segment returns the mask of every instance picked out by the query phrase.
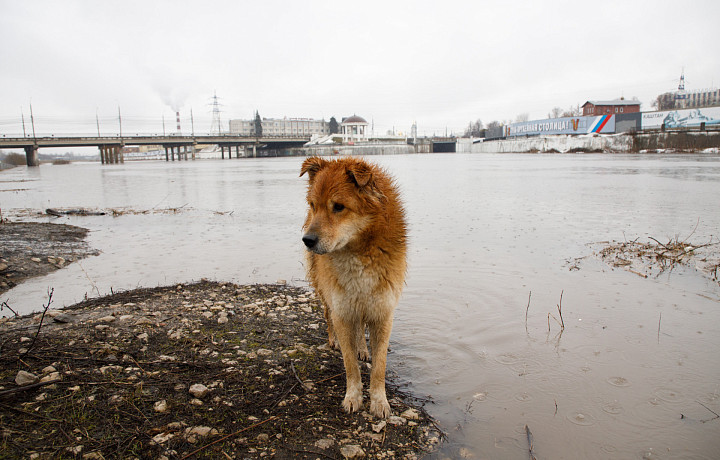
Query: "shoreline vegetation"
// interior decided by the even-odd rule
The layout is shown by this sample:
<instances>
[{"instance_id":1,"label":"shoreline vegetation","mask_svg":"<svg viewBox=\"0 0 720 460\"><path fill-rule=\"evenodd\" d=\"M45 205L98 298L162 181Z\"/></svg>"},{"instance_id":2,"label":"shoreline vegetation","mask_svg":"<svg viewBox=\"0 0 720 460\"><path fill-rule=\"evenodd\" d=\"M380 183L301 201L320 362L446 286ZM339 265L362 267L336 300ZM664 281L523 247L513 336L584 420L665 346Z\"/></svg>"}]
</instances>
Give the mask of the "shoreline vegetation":
<instances>
[{"instance_id":1,"label":"shoreline vegetation","mask_svg":"<svg viewBox=\"0 0 720 460\"><path fill-rule=\"evenodd\" d=\"M392 373L388 377L388 394L393 416L380 420L365 410L346 415L340 404L344 395L345 377L341 354L327 346L322 307L312 291L285 285L240 285L202 280L196 283L138 289L90 299L63 309L52 309L52 289L37 314L0 318L0 450L5 458L250 458L417 458L435 449L445 436L422 407L431 401L417 399L398 385ZM17 243L13 258L4 257L5 271L39 277L73 260L45 252L40 259L37 246L22 244L43 235L57 249L63 237L76 256L95 254L89 247L78 246L87 230L63 224L0 223L0 235ZM362 365L362 378L367 389L370 365ZM3 303L3 313L13 312L11 304ZM27 251L24 262L19 262L23 248ZM35 266L36 270L19 270L24 266Z\"/></svg>"}]
</instances>

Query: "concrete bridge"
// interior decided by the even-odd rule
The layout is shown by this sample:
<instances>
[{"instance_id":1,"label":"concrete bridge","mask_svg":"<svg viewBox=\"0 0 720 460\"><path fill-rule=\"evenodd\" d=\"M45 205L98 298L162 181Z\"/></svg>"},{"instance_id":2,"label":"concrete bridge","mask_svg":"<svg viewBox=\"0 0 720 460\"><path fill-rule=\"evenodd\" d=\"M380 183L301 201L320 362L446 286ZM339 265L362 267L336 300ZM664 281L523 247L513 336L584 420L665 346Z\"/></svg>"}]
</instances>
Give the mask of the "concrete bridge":
<instances>
[{"instance_id":1,"label":"concrete bridge","mask_svg":"<svg viewBox=\"0 0 720 460\"><path fill-rule=\"evenodd\" d=\"M254 155L259 148L299 147L310 140L310 136L261 136L217 135L194 135L190 136L180 135L151 135L94 137L72 136L54 136L47 137L38 137L0 138L0 148L21 148L25 150L28 166L39 166L38 149L45 147L98 147L102 163L114 163L123 162L122 147L127 146L160 145L165 149L166 161L185 158L190 154L195 158L196 145L200 144L219 145L222 150L222 158L227 148L229 158L232 158L232 150L234 146L238 157L240 147L251 148Z\"/></svg>"}]
</instances>

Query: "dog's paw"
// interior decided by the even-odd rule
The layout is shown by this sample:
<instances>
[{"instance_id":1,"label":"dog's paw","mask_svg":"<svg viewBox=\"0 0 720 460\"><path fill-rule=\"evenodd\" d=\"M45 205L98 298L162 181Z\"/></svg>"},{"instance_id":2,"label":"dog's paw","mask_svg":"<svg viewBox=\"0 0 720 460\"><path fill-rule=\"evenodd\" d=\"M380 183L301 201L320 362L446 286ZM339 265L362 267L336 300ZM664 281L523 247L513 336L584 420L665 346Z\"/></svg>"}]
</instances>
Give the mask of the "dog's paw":
<instances>
[{"instance_id":1,"label":"dog's paw","mask_svg":"<svg viewBox=\"0 0 720 460\"><path fill-rule=\"evenodd\" d=\"M371 357L369 352L367 348L363 349L365 350L360 350L358 353L358 359L365 362L369 362Z\"/></svg>"},{"instance_id":2,"label":"dog's paw","mask_svg":"<svg viewBox=\"0 0 720 460\"><path fill-rule=\"evenodd\" d=\"M391 409L386 397L383 393L381 396L371 397L370 408L370 413L379 418L386 418L391 415Z\"/></svg>"},{"instance_id":3,"label":"dog's paw","mask_svg":"<svg viewBox=\"0 0 720 460\"><path fill-rule=\"evenodd\" d=\"M347 413L351 413L361 409L362 405L362 393L359 391L348 391L346 394L342 404L343 408Z\"/></svg>"}]
</instances>

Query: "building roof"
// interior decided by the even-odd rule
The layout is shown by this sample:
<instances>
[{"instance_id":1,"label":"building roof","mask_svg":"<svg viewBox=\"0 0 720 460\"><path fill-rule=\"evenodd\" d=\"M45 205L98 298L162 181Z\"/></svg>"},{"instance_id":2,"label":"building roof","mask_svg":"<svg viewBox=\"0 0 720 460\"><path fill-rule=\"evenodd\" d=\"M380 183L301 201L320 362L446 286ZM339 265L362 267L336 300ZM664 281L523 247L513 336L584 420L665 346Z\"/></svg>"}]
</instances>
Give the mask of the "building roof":
<instances>
[{"instance_id":1,"label":"building roof","mask_svg":"<svg viewBox=\"0 0 720 460\"><path fill-rule=\"evenodd\" d=\"M582 106L584 107L589 104L596 106L618 106L623 105L627 106L632 105L639 105L642 103L639 101L620 99L615 100L605 101L588 101Z\"/></svg>"},{"instance_id":2,"label":"building roof","mask_svg":"<svg viewBox=\"0 0 720 460\"><path fill-rule=\"evenodd\" d=\"M342 124L357 123L361 123L368 124L368 122L363 118L359 116L355 115L353 115L342 120Z\"/></svg>"}]
</instances>

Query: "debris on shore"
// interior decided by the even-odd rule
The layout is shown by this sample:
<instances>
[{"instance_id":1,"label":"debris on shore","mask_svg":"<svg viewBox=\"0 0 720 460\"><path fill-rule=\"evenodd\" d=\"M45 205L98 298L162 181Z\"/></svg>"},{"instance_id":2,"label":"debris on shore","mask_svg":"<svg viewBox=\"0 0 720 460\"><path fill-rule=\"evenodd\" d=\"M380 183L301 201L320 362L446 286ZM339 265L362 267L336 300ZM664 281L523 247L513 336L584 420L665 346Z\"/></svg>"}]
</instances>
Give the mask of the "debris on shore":
<instances>
[{"instance_id":1,"label":"debris on shore","mask_svg":"<svg viewBox=\"0 0 720 460\"><path fill-rule=\"evenodd\" d=\"M640 242L636 240L619 242L615 241L609 241L594 243L590 246L595 248L595 254L606 263L615 268L621 268L644 278L656 277L679 266L683 266L693 268L708 278L720 284L720 242L713 242L698 244L682 241L676 238L663 243L654 238L650 237L648 242Z\"/></svg>"}]
</instances>

